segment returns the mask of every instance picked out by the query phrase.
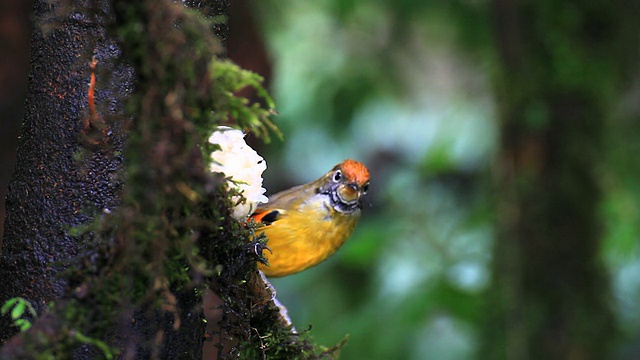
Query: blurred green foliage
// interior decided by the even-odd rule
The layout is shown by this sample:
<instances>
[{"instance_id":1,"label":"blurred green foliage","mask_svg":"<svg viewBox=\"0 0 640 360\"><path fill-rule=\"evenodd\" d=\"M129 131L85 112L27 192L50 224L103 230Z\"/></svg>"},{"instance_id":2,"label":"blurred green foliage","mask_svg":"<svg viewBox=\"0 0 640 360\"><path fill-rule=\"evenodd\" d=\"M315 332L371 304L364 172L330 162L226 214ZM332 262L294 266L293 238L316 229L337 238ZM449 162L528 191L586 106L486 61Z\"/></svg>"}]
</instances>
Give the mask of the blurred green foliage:
<instances>
[{"instance_id":1,"label":"blurred green foliage","mask_svg":"<svg viewBox=\"0 0 640 360\"><path fill-rule=\"evenodd\" d=\"M331 347L349 333L349 340L342 352L342 359L462 359L478 357L479 329L485 305L483 294L491 280L490 267L494 234L491 199L486 187L498 138L491 84L488 79L497 65L492 56L487 2L388 0L361 2L338 0L316 1L256 1L256 10L273 60L274 72L272 91L279 115L274 119L286 137L281 146L264 150L269 164L265 180L270 193L314 179L345 158L354 157L368 165L372 173L371 191L356 233L332 259L300 274L274 281L280 299L288 308L298 329L313 325L312 333L318 342ZM614 280L615 307L623 326L620 354L637 345L640 323L640 281L638 190L634 186L639 163L631 160L612 142L608 163L603 165L606 199L602 212L608 227L602 254ZM572 64L562 62L568 49L557 49L558 70L566 76L578 77ZM545 123L545 108L532 109L528 120L535 124Z\"/></svg>"}]
</instances>

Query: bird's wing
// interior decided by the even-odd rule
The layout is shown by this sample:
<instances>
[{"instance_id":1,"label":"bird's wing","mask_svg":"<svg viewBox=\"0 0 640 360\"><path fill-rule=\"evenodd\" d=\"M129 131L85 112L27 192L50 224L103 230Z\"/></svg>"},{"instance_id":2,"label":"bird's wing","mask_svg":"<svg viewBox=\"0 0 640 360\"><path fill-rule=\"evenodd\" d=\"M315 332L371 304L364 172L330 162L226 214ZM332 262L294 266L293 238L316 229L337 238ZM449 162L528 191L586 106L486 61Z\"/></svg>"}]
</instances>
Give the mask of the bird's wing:
<instances>
[{"instance_id":1,"label":"bird's wing","mask_svg":"<svg viewBox=\"0 0 640 360\"><path fill-rule=\"evenodd\" d=\"M257 222L263 223L265 225L269 225L278 220L284 215L285 211L281 209L263 208L258 208L251 216L250 218Z\"/></svg>"},{"instance_id":2,"label":"bird's wing","mask_svg":"<svg viewBox=\"0 0 640 360\"><path fill-rule=\"evenodd\" d=\"M254 213L249 217L256 222L260 222L265 225L269 225L285 216L288 211L283 209L297 209L303 200L308 198L312 195L315 188L307 185L300 185L269 196L269 202L258 206Z\"/></svg>"}]
</instances>

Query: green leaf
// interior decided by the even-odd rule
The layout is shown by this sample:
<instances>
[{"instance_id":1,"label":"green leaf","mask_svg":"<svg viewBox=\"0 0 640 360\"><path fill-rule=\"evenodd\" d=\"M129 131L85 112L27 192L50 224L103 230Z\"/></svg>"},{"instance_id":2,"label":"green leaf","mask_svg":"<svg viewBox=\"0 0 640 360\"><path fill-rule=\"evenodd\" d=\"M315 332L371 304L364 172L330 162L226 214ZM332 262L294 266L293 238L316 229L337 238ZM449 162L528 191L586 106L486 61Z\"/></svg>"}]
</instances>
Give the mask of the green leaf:
<instances>
[{"instance_id":1,"label":"green leaf","mask_svg":"<svg viewBox=\"0 0 640 360\"><path fill-rule=\"evenodd\" d=\"M25 319L19 319L15 321L15 325L19 328L21 332L27 331L32 325L31 322Z\"/></svg>"},{"instance_id":2,"label":"green leaf","mask_svg":"<svg viewBox=\"0 0 640 360\"><path fill-rule=\"evenodd\" d=\"M11 314L12 319L14 319L15 320L20 318L24 313L26 306L24 301L18 301L14 308L12 309Z\"/></svg>"},{"instance_id":3,"label":"green leaf","mask_svg":"<svg viewBox=\"0 0 640 360\"><path fill-rule=\"evenodd\" d=\"M4 315L8 312L18 300L20 298L12 298L8 300L7 300L0 310L1 314Z\"/></svg>"}]
</instances>

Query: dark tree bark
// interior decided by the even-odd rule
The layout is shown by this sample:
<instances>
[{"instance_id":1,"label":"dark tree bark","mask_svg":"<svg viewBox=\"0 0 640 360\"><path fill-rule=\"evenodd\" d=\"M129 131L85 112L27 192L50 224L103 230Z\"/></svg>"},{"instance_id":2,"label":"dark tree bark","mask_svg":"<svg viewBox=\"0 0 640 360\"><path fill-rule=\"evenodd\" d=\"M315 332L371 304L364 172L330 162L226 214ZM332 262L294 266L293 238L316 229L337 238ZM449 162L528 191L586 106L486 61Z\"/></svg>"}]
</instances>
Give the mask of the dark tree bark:
<instances>
[{"instance_id":1,"label":"dark tree bark","mask_svg":"<svg viewBox=\"0 0 640 360\"><path fill-rule=\"evenodd\" d=\"M23 297L33 304L40 314L52 300L64 304L64 299L87 287L86 277L73 278L59 276L61 272L72 266L95 262L96 258L84 258L97 243L90 240L94 233L83 233L82 228L90 228L97 215L110 213L119 206L124 176L122 166L126 124L130 121L124 113L124 105L134 85L135 74L132 68L123 64L122 48L116 40L114 3L107 1L50 4L46 1L36 1L34 5L36 28L33 34L25 118L19 145L16 170L11 180L7 203L8 215L0 265L0 304L13 297ZM170 296L175 296L175 314L180 314L180 326L176 326L178 319L163 312L150 316L145 305L134 314L131 309L122 308L125 323L134 318L131 329L121 328L112 334L103 334L104 338L112 337L115 344L127 349L123 354L123 358L141 358L159 355L163 358L200 358L203 339L204 325L200 301L192 288L176 288ZM66 316L61 309L34 327L48 336L51 343L62 342L60 336L64 336ZM7 345L1 357L33 356L35 347L25 347L22 339ZM91 77L90 64L93 56L97 61L96 114L89 109L88 89ZM0 325L0 342L7 341L16 331L8 316L3 316ZM93 358L97 352L80 347L73 351L74 358ZM161 351L155 355L151 344L157 343L160 330L163 334ZM226 1L206 3L216 9L226 10ZM226 28L216 25L217 33L223 35ZM212 16L222 14L211 12Z\"/></svg>"},{"instance_id":2,"label":"dark tree bark","mask_svg":"<svg viewBox=\"0 0 640 360\"><path fill-rule=\"evenodd\" d=\"M73 260L82 244L83 238L70 236L70 229L88 224L96 214L104 209L112 209L118 206L120 185L116 179L122 158L114 154L121 153L123 140L122 128L112 128L104 140L108 146L88 151L84 143L86 136L95 136L85 124L89 117L87 91L90 78L89 62L94 53L100 64L100 70L111 75L102 79L98 99L110 104L103 112L112 116L121 116L123 102L118 94L126 94L131 87L131 74L114 65L120 51L114 42L106 37L103 21L111 13L106 3L93 14L75 12L63 19L56 19L56 8L47 1L34 1L34 14L36 26L32 36L29 79L25 115L19 144L16 168L11 180L6 204L7 214L0 267L0 304L10 298L20 296L29 300L39 311L63 293L65 282L56 275ZM5 315L0 323L0 341L4 341L14 333Z\"/></svg>"},{"instance_id":3,"label":"dark tree bark","mask_svg":"<svg viewBox=\"0 0 640 360\"><path fill-rule=\"evenodd\" d=\"M5 0L0 5L0 24L2 24L2 31L0 31L0 66L0 114L3 114L2 125L2 131L0 131L0 248L2 243L5 217L5 201L8 185L15 163L17 141L24 110L23 106L26 92L29 48L29 39L31 32L29 17L31 10L31 1L13 0Z\"/></svg>"},{"instance_id":4,"label":"dark tree bark","mask_svg":"<svg viewBox=\"0 0 640 360\"><path fill-rule=\"evenodd\" d=\"M501 66L495 80L502 131L502 141L496 168L498 237L495 253L494 285L488 296L491 326L486 327L483 357L493 359L610 359L616 326L609 304L610 285L599 256L603 227L599 208L602 195L598 170L602 168L603 141L607 120L624 88L624 78L628 53L638 54L637 36L628 37L630 18L619 11L638 13L637 4L621 1L614 4L606 1L585 2L523 1L495 0L492 5L495 35Z\"/></svg>"}]
</instances>

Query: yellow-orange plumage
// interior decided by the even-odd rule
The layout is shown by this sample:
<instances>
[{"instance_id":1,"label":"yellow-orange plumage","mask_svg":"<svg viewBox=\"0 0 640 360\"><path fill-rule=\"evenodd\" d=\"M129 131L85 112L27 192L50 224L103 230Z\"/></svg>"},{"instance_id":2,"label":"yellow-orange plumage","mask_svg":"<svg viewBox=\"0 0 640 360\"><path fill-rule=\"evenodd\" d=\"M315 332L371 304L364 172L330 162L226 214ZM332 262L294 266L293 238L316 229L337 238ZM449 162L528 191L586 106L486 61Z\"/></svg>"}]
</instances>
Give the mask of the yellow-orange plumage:
<instances>
[{"instance_id":1,"label":"yellow-orange plumage","mask_svg":"<svg viewBox=\"0 0 640 360\"><path fill-rule=\"evenodd\" d=\"M294 187L271 196L269 202L259 207L252 216L254 221L263 223L257 232L264 232L268 239L267 245L271 251L264 251L270 266L259 264L259 268L268 276L283 276L295 273L317 264L329 257L343 244L353 231L359 218L362 205L362 197L367 191L369 183L369 172L363 164L353 160L345 160L319 179L310 183Z\"/></svg>"}]
</instances>

